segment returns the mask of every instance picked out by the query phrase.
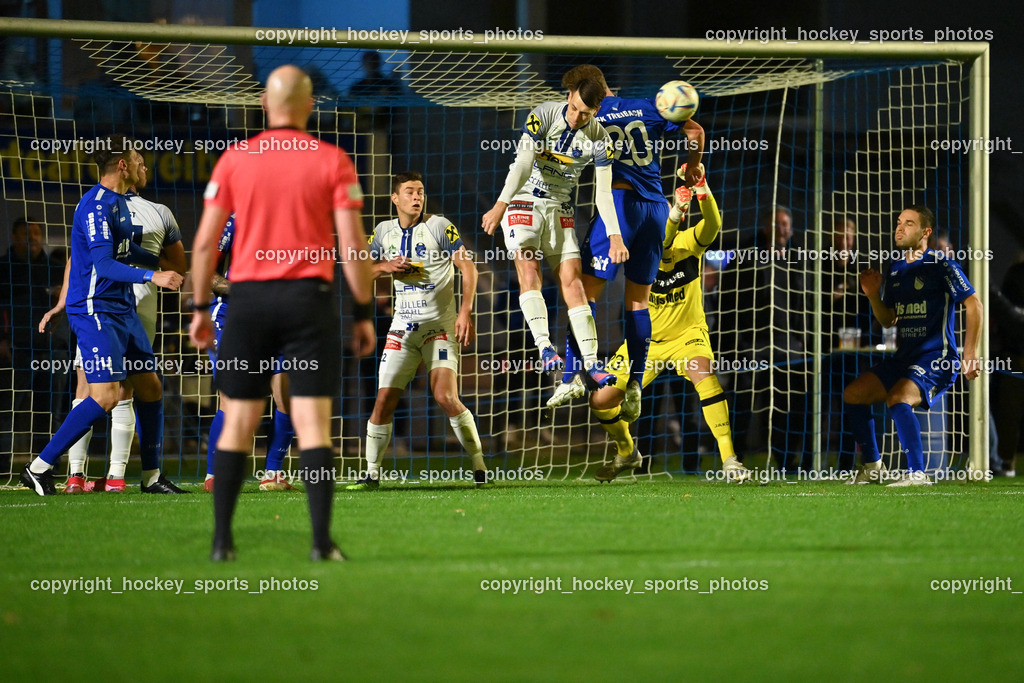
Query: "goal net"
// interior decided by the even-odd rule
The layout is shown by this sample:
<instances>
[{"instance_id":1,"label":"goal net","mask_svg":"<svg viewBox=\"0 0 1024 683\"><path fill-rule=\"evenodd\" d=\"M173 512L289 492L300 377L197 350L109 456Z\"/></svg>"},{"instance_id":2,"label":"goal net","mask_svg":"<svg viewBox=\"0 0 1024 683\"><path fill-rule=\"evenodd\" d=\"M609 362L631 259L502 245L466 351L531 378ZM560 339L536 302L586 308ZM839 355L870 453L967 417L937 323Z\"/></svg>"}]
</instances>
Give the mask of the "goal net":
<instances>
[{"instance_id":1,"label":"goal net","mask_svg":"<svg viewBox=\"0 0 1024 683\"><path fill-rule=\"evenodd\" d=\"M919 202L932 207L955 255L974 277L981 242L969 232L971 204L985 189L970 187L963 143L971 138L971 60L934 57L897 58L855 54L819 60L788 55L783 44L772 54L699 57L667 40L663 53L475 52L471 42L445 49L234 44L80 38L30 38L38 66L0 81L0 156L6 225L25 215L42 227L45 251L59 273L67 252L72 214L83 192L98 179L88 154L110 134L130 134L140 141L151 179L141 194L172 209L190 253L206 180L225 146L261 131L260 84L273 67L293 62L311 73L317 100L309 131L352 154L365 192L365 230L392 216L390 177L406 169L423 172L429 213L445 214L458 228L480 269L475 325L478 339L461 356L460 396L476 417L489 465L511 480L586 476L615 452L583 400L551 413L542 407L555 386L536 370L536 351L519 309L516 276L500 236L488 237L478 226L497 198L528 111L541 102L564 99L560 76L577 63L595 63L619 96L652 98L662 82L684 78L702 95L696 119L706 130L705 167L724 219L722 234L703 259L704 302L720 379L727 392L737 450L755 467L850 468L856 452L842 408L842 387L891 351L857 284L856 272L891 259L895 218L901 208ZM75 382L66 360L74 357L66 324L47 336L32 332L60 281L33 270L31 286L4 281L5 337L13 351L0 374L1 447L18 465L41 449L66 414ZM183 479L202 478L216 400L204 356L189 345L184 295L164 293L155 350L164 370L165 411L164 470ZM632 428L653 473L698 473L718 468L718 456L695 391L685 379L668 371L644 391L642 418ZM421 373L409 388L395 416L393 444L383 466L416 479L458 479L471 468ZM355 359L346 340L342 396L336 397L332 419L343 479L363 470L364 432L376 391L377 358ZM966 466L970 414L963 380L932 411L920 413L929 468ZM623 340L621 273L597 303L600 355L608 358ZM658 147L667 198L678 182L673 173L687 156L681 139L668 137ZM544 287L553 337L560 346L568 329L565 307L551 278ZM594 215L592 172L586 173L578 189L576 230L581 241ZM885 458L896 468L902 455L882 407L875 414ZM377 282L378 348L390 321L391 281ZM100 428L91 446L90 476L102 475L108 445ZM254 444L253 471L262 470L268 436L263 428ZM694 201L690 224L701 217ZM282 189L291 176L282 168Z\"/></svg>"}]
</instances>

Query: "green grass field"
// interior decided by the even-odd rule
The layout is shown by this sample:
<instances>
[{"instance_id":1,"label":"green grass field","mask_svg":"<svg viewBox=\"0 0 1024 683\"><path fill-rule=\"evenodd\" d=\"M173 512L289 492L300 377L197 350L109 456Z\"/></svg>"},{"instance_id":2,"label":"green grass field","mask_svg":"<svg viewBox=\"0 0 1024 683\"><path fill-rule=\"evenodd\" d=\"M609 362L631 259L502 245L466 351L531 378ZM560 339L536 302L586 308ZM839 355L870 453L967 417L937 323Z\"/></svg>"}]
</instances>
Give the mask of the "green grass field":
<instances>
[{"instance_id":1,"label":"green grass field","mask_svg":"<svg viewBox=\"0 0 1024 683\"><path fill-rule=\"evenodd\" d=\"M92 494L44 499L26 491L0 491L0 542L4 550L0 638L6 649L6 679L279 679L313 675L349 680L616 680L678 677L793 680L832 679L1019 680L1022 658L1012 642L1024 627L1024 581L1024 482L944 483L925 489L892 489L809 482L735 486L689 478L682 480L508 484L481 492L465 486L406 486L356 494L339 490L334 503L335 536L352 561L328 565L308 562L308 516L302 494L245 492L236 515L237 563L213 565L208 560L213 508L210 495L167 496ZM1010 578L1012 590L959 592L932 590L933 580ZM102 579L102 587L88 595L80 586L65 595L33 589L33 580ZM537 579L518 594L480 588L483 581ZM125 581L183 581L182 590L124 590ZM630 589L584 590L573 581L632 581ZM272 580L291 582L307 590L258 590ZM725 579L738 589L709 591ZM655 593L655 581L677 583Z\"/></svg>"}]
</instances>

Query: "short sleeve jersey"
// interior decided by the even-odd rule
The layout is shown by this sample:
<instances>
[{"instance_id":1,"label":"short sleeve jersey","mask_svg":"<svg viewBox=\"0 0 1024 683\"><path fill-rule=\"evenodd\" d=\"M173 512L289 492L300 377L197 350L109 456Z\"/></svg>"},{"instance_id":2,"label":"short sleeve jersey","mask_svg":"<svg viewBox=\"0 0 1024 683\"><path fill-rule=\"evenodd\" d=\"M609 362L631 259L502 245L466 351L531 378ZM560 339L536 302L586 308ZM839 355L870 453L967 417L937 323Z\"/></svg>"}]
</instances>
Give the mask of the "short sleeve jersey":
<instances>
[{"instance_id":1,"label":"short sleeve jersey","mask_svg":"<svg viewBox=\"0 0 1024 683\"><path fill-rule=\"evenodd\" d=\"M351 160L344 151L305 132L290 128L276 128L264 131L229 148L217 162L204 196L206 205L216 206L236 215L237 225L233 249L232 278L234 282L311 278L333 281L336 259L323 257L334 250L334 209L361 209L362 195Z\"/></svg>"},{"instance_id":2,"label":"short sleeve jersey","mask_svg":"<svg viewBox=\"0 0 1024 683\"><path fill-rule=\"evenodd\" d=\"M402 228L397 218L382 222L377 225L370 238L370 255L377 260L389 260L399 256L409 257L414 267L411 272L400 277L397 273L394 278L395 301L393 327L406 328L409 323L425 324L430 323L453 322L457 315L454 287L455 275L451 255L464 245L455 226L441 215L430 215L408 228Z\"/></svg>"},{"instance_id":3,"label":"short sleeve jersey","mask_svg":"<svg viewBox=\"0 0 1024 683\"><path fill-rule=\"evenodd\" d=\"M945 356L958 358L954 333L954 304L962 302L975 292L958 263L929 248L916 260L909 262L904 258L891 263L884 278L881 294L883 304L896 312L898 333L896 359L909 360L928 353L941 352Z\"/></svg>"}]
</instances>

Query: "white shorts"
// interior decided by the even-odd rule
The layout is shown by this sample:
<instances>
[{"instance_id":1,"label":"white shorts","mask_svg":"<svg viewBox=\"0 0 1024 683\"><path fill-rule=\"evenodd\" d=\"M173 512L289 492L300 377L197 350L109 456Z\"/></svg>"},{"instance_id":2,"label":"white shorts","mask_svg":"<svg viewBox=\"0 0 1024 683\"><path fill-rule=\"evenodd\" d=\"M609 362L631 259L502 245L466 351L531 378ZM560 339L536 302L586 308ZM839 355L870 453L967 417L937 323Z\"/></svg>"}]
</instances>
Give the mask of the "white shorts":
<instances>
[{"instance_id":1,"label":"white shorts","mask_svg":"<svg viewBox=\"0 0 1024 683\"><path fill-rule=\"evenodd\" d=\"M428 373L437 368L449 368L458 373L460 361L460 348L455 336L455 324L453 320L450 325L440 324L424 324L415 330L393 327L387 334L385 348L381 356L379 371L379 388L406 388L416 375L421 362L425 365Z\"/></svg>"},{"instance_id":2,"label":"white shorts","mask_svg":"<svg viewBox=\"0 0 1024 683\"><path fill-rule=\"evenodd\" d=\"M552 268L566 260L580 257L580 250L575 230L574 208L571 204L545 198L514 199L510 203L501 222L507 248L510 252L522 251L527 259L539 259L544 256Z\"/></svg>"}]
</instances>

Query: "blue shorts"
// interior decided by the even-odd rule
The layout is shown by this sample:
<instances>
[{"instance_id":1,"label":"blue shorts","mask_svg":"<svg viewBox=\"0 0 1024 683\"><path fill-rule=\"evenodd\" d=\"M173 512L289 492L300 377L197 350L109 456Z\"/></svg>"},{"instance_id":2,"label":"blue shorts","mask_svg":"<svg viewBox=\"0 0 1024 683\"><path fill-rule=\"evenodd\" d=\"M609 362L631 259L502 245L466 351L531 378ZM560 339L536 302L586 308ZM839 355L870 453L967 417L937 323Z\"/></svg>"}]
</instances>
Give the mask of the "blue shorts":
<instances>
[{"instance_id":1,"label":"blue shorts","mask_svg":"<svg viewBox=\"0 0 1024 683\"><path fill-rule=\"evenodd\" d=\"M941 349L915 358L901 359L895 357L887 358L868 370L878 376L887 392L901 379L908 379L918 386L921 396L921 407L929 409L933 401L940 396L952 386L958 376L959 360L955 355L949 354L943 355Z\"/></svg>"},{"instance_id":2,"label":"blue shorts","mask_svg":"<svg viewBox=\"0 0 1024 683\"><path fill-rule=\"evenodd\" d=\"M88 383L104 383L124 380L130 375L157 371L156 359L146 332L135 310L123 315L99 312L91 314L68 313L69 323L76 336L81 355L82 364Z\"/></svg>"},{"instance_id":3,"label":"blue shorts","mask_svg":"<svg viewBox=\"0 0 1024 683\"><path fill-rule=\"evenodd\" d=\"M644 285L653 285L659 267L669 210L667 202L654 202L643 199L633 190L612 189L613 197L623 242L631 254L625 264L612 264L608 255L610 244L603 219L598 216L581 247L582 273L607 280L614 280L620 268L624 266L625 277L632 282Z\"/></svg>"}]
</instances>

